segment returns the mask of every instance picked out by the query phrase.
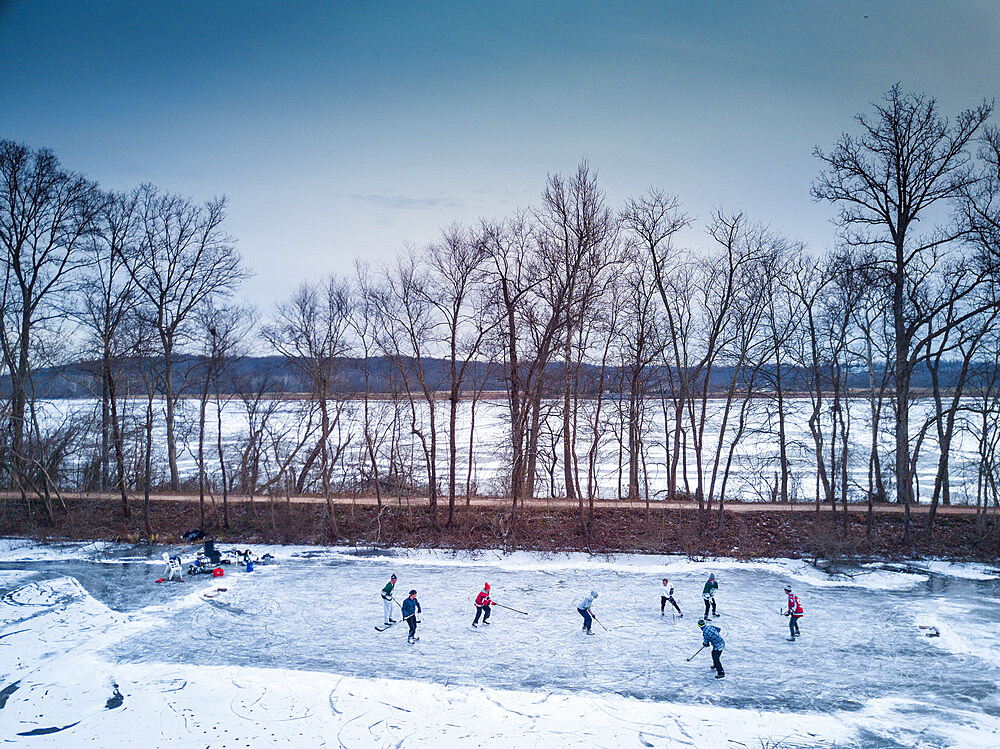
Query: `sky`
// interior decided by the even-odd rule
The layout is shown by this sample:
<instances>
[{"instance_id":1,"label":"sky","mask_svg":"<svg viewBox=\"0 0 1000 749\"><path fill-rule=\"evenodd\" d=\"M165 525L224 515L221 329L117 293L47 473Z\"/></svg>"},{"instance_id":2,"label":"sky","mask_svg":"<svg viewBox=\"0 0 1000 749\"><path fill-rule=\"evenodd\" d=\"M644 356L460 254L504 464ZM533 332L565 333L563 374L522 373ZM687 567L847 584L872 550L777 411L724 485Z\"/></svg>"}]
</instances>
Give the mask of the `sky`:
<instances>
[{"instance_id":1,"label":"sky","mask_svg":"<svg viewBox=\"0 0 1000 749\"><path fill-rule=\"evenodd\" d=\"M201 200L229 196L229 230L254 274L240 295L265 311L305 280L353 272L355 261L388 262L405 246L423 247L452 222L473 223L537 204L548 174L569 174L587 158L612 206L654 187L677 195L697 223L682 239L695 250L709 246L704 226L714 208L739 211L819 250L834 245L833 206L813 203L808 190L821 169L812 148L828 148L894 83L935 97L947 115L1000 95L1000 3L778 2L294 2L138 0L127 2L0 0L0 137L54 150L66 168L83 173L110 189L127 189L144 182Z\"/></svg>"}]
</instances>

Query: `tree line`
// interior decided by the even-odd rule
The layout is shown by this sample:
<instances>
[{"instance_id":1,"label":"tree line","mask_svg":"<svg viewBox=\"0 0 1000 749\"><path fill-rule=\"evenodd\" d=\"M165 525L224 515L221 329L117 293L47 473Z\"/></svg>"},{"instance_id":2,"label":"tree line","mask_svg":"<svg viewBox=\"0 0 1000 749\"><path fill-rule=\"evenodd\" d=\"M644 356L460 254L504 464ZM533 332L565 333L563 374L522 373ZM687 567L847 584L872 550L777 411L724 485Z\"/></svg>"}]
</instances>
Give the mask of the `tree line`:
<instances>
[{"instance_id":1,"label":"tree line","mask_svg":"<svg viewBox=\"0 0 1000 749\"><path fill-rule=\"evenodd\" d=\"M984 533L990 508L1000 507L996 475L1000 448L1000 297L1000 130L990 124L991 102L945 117L932 97L904 92L897 84L830 147L814 151L820 166L811 196L832 206L839 229L832 251L811 248L740 212L715 210L705 223L703 245L689 249L680 240L696 226L678 196L655 188L611 207L587 161L569 176L548 175L538 205L470 226L449 225L437 240L380 264L357 263L354 273L305 282L263 315L236 298L249 272L226 229L226 199L198 202L148 184L119 193L63 167L51 151L0 140L0 233L4 279L0 305L0 350L10 388L1 404L0 484L52 519L67 488L114 490L127 516L132 498L141 494L148 529L151 491L197 489L202 507L228 526L230 494L253 498L315 493L326 498L331 535L339 533L332 498L341 493L429 496L432 522L453 522L457 508L479 490L472 470L477 414L488 384L502 381L506 438L495 450L503 466L493 492L507 498L514 517L526 499L547 491L576 501L583 533L592 521L602 458L617 455L618 497L649 504L651 496L696 499L706 522L722 524L734 467L748 443L774 448L767 494L776 501L807 500L846 512L849 499L867 499L869 535L874 533L874 502L894 501L904 506L906 539L917 491L930 494L929 530L940 505L952 503L950 447L969 438L977 448L973 498ZM62 414L36 395L33 378L40 369L82 357L93 362L94 414ZM292 406L268 396L281 389L268 371L235 371L234 362L259 351L280 356L306 392ZM789 422L797 404L807 403L808 445L816 472L812 498L796 489L789 451L798 446ZM178 443L193 444L198 476L184 485L178 465ZM914 427L912 386L916 377L929 377L928 407ZM392 362L390 394L375 393L369 376L376 360ZM237 411L245 426L236 444L223 444L223 414ZM937 451L933 486L919 487L917 458ZM652 450L664 456L665 487L649 487ZM854 437L859 403L863 402L867 444ZM866 482L851 481L849 464L866 464ZM184 394L196 393L190 418L186 417ZM282 409L297 408L294 419L278 418Z\"/></svg>"}]
</instances>

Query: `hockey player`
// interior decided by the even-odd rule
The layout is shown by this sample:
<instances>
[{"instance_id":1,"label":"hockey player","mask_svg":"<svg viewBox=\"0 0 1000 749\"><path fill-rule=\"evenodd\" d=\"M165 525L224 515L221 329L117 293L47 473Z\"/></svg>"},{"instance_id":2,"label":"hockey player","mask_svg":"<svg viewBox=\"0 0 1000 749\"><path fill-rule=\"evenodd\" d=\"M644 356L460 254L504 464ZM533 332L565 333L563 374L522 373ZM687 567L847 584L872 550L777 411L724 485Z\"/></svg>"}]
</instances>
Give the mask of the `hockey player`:
<instances>
[{"instance_id":1,"label":"hockey player","mask_svg":"<svg viewBox=\"0 0 1000 749\"><path fill-rule=\"evenodd\" d=\"M701 628L703 636L703 647L708 647L711 643L712 649L711 653L713 662L712 670L716 671L715 679L723 679L725 675L724 669L721 663L721 655L725 646L725 642L720 633L720 628L715 626L706 624L705 619L700 619L697 624Z\"/></svg>"},{"instance_id":2,"label":"hockey player","mask_svg":"<svg viewBox=\"0 0 1000 749\"><path fill-rule=\"evenodd\" d=\"M714 595L719 586L715 579L714 572L709 577L703 589L703 596L705 603L705 610L704 617L708 619L710 607L713 616L717 616Z\"/></svg>"},{"instance_id":3,"label":"hockey player","mask_svg":"<svg viewBox=\"0 0 1000 749\"><path fill-rule=\"evenodd\" d=\"M592 635L591 627L593 618L597 618L592 613L591 609L594 601L598 596L597 591L591 591L589 596L585 597L578 606L578 612L584 618L583 630L587 635Z\"/></svg>"},{"instance_id":4,"label":"hockey player","mask_svg":"<svg viewBox=\"0 0 1000 749\"><path fill-rule=\"evenodd\" d=\"M671 585L670 587L668 578L663 578L660 586L658 586L660 596L661 616L665 616L665 606L668 601L682 618L684 616L673 597L674 589Z\"/></svg>"},{"instance_id":5,"label":"hockey player","mask_svg":"<svg viewBox=\"0 0 1000 749\"><path fill-rule=\"evenodd\" d=\"M478 594L475 600L477 609L475 618L472 626L476 627L479 622L480 616L483 615L483 626L488 625L491 612L490 586L488 582L484 584L483 590Z\"/></svg>"},{"instance_id":6,"label":"hockey player","mask_svg":"<svg viewBox=\"0 0 1000 749\"><path fill-rule=\"evenodd\" d=\"M417 623L416 614L421 612L421 607L417 597L417 590L411 590L402 605L402 615L409 627L408 644L412 644L420 639L415 636Z\"/></svg>"},{"instance_id":7,"label":"hockey player","mask_svg":"<svg viewBox=\"0 0 1000 749\"><path fill-rule=\"evenodd\" d=\"M800 635L798 621L804 614L804 611L801 602L793 592L790 586L785 586L784 590L787 596L787 606L784 615L789 617L790 641L794 642L796 637Z\"/></svg>"},{"instance_id":8,"label":"hockey player","mask_svg":"<svg viewBox=\"0 0 1000 749\"><path fill-rule=\"evenodd\" d=\"M396 575L392 574L389 582L385 585L381 591L381 596L384 606L384 613L385 625L387 626L398 621L392 618L393 592L397 579Z\"/></svg>"}]
</instances>

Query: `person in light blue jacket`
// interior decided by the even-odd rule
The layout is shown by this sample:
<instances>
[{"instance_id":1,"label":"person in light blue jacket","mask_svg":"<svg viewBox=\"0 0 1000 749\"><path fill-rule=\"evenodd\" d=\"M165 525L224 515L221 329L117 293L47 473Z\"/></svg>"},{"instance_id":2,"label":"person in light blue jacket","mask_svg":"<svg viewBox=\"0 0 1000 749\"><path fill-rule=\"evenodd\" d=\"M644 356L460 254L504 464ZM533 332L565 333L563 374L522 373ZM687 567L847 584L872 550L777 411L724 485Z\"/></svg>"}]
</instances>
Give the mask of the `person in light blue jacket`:
<instances>
[{"instance_id":1,"label":"person in light blue jacket","mask_svg":"<svg viewBox=\"0 0 1000 749\"><path fill-rule=\"evenodd\" d=\"M592 621L595 617L591 610L594 601L598 596L597 591L591 591L589 596L584 598L577 608L584 621L583 626L583 631L590 636L594 633L591 630Z\"/></svg>"}]
</instances>

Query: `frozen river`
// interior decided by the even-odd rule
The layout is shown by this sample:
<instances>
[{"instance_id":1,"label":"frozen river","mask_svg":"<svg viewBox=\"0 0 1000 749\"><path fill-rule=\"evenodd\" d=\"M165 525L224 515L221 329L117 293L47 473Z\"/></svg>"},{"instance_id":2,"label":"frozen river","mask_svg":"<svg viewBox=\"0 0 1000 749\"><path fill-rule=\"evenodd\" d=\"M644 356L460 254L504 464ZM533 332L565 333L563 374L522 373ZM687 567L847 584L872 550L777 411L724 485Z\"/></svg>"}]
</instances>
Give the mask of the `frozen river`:
<instances>
[{"instance_id":1,"label":"frozen river","mask_svg":"<svg viewBox=\"0 0 1000 749\"><path fill-rule=\"evenodd\" d=\"M154 584L162 570L158 555L119 546L39 547L27 542L1 541L0 689L17 684L0 710L0 738L8 741L30 731L78 723L57 733L31 736L31 744L84 745L265 746L291 741L318 746L836 746L1000 747L1000 573L980 565L914 564L901 569L875 565L843 568L831 575L800 561L693 561L682 557L466 554L386 550L360 555L345 549L267 547L280 561L247 574L230 567L220 581L194 577L185 583ZM423 610L419 644L408 646L402 625L377 633L382 614L378 592L393 571L399 576L398 590L417 589ZM727 679L713 680L707 650L686 661L700 646L701 587L709 572L716 573ZM490 628L472 629L473 599L487 580L497 601L527 611L527 616L495 607ZM805 607L801 641L788 642L782 587L791 582ZM575 604L590 589L598 590L596 637L583 637ZM685 617L660 616L656 586L668 574ZM121 709L104 708L114 681L124 699Z\"/></svg>"},{"instance_id":2,"label":"frozen river","mask_svg":"<svg viewBox=\"0 0 1000 749\"><path fill-rule=\"evenodd\" d=\"M736 443L726 499L753 501L771 500L780 460L774 404L762 399L753 403L743 437ZM471 479L474 489L485 496L504 492L503 478L508 464L509 421L505 400L485 400L477 405L471 452ZM792 501L814 502L817 490L815 446L807 425L811 407L807 399L788 400L787 435ZM410 433L410 406L377 399L370 404L371 422L383 476L388 466L393 418L402 426L395 439L396 461L409 467L420 482L426 479L419 442ZM627 457L621 453L621 427L611 402L606 402L598 434L596 488L598 497L614 498L627 491ZM870 405L865 399L853 398L845 412L851 424L847 455L849 497L855 501L866 501L868 486L868 460L872 437ZM335 488L348 488L369 462L363 436L362 402L347 401L332 440L346 446L333 475ZM662 407L659 401L650 402L643 436L650 499L664 498L667 489L668 469ZM975 503L977 442L960 422L950 450L952 502ZM565 497L561 445L557 440L562 421L556 412L543 426L535 495ZM197 476L198 402L187 400L180 403L177 428L179 472L188 479ZM248 432L247 414L238 401L223 403L222 437L230 478L234 475ZM933 427L923 441L916 465L918 500L929 501L940 456ZM283 434L287 440L306 422L301 401L267 401L261 409L273 408L268 435ZM719 442L724 402L717 399L709 400L702 460L707 495L712 463ZM458 417L458 490L463 493L469 473L471 402L461 402ZM46 401L49 424L57 423L62 416L73 415L93 425L98 403L92 400ZM578 460L581 489L586 493L587 465L594 431L585 424L593 404L584 401L580 410ZM889 415L885 413L878 438L886 487L891 494L891 470L894 441ZM445 487L448 462L447 403L438 404L438 480ZM215 404L210 402L206 430L206 464L212 477L219 477ZM165 432L162 403L156 409L154 442L160 481L165 480ZM693 492L697 478L697 462L688 437L688 449L679 469L679 486ZM912 404L910 434L918 435L932 411L932 403L925 398ZM276 467L270 436L266 441L260 477L265 480ZM722 442L724 464L738 415L732 414ZM427 404L417 404L416 422L426 429L428 420ZM144 408L144 403L130 402L125 410ZM830 466L829 444L825 445L825 463ZM91 451L96 443L97 431L92 429ZM648 483L643 479L640 489L644 496ZM823 437L829 443L828 426Z\"/></svg>"}]
</instances>

